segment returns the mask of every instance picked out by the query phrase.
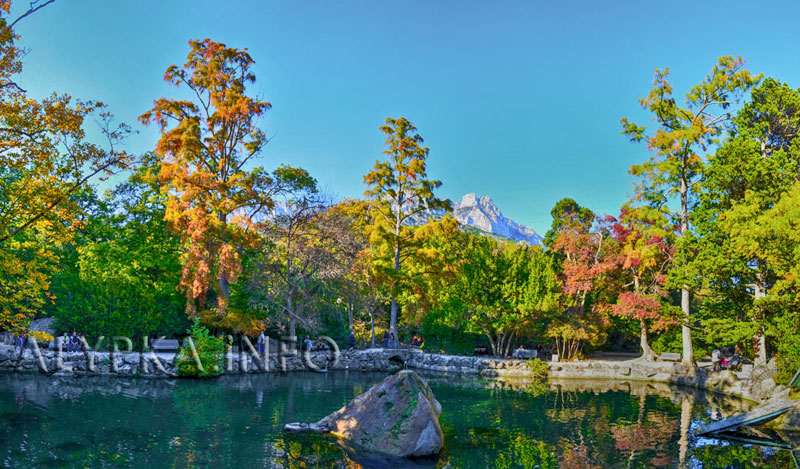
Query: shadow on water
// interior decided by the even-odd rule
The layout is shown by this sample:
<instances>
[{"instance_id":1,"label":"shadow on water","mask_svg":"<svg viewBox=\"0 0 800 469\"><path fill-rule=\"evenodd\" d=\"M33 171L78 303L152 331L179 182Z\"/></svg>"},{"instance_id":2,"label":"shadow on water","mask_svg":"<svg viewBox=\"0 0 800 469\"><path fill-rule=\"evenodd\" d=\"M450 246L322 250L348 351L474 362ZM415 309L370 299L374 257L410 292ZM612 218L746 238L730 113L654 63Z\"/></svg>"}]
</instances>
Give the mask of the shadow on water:
<instances>
[{"instance_id":1,"label":"shadow on water","mask_svg":"<svg viewBox=\"0 0 800 469\"><path fill-rule=\"evenodd\" d=\"M752 403L694 390L655 383L564 380L545 383L525 380L491 380L472 376L423 373L443 407L441 422L445 437L445 449L439 460L399 461L361 451L328 436L284 434L283 424L293 421L315 421L334 411L384 378L380 373L334 372L229 376L211 381L185 381L96 377L50 378L37 375L0 374L0 461L5 467L167 466L190 467L226 466L293 467L589 467L794 467L792 452L765 446L755 440L739 441L694 437L693 430L708 421L748 410Z\"/></svg>"}]
</instances>

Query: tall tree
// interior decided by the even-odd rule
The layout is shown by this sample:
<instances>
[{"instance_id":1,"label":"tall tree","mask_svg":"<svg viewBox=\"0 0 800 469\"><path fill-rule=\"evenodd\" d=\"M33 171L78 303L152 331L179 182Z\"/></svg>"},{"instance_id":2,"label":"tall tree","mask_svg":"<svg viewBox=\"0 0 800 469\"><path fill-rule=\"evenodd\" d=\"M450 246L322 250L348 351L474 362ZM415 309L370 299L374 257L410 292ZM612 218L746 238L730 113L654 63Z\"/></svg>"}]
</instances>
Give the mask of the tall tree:
<instances>
[{"instance_id":1,"label":"tall tree","mask_svg":"<svg viewBox=\"0 0 800 469\"><path fill-rule=\"evenodd\" d=\"M692 207L695 202L697 186L703 177L704 159L701 153L708 151L709 147L718 143L725 124L731 117L729 110L743 94L759 81L760 76L755 76L745 69L742 58L721 57L706 78L699 84L691 88L685 97L685 105L679 105L673 94L673 87L667 80L670 71L655 69L654 86L646 98L640 100L641 106L652 114L657 127L654 132L646 133L646 128L632 123L626 118L621 119L624 134L636 143L646 139L647 148L653 155L642 164L632 166L629 173L642 179L637 188L637 197L655 206L666 206L676 195L678 199L678 209L674 214L679 221L681 238L685 239L690 232ZM671 273L674 283L681 287L681 307L683 311L682 338L683 347L682 364L693 367L695 363L691 335L690 287L692 280L686 267L689 254L679 242L679 254L676 259L676 267Z\"/></svg>"},{"instance_id":2,"label":"tall tree","mask_svg":"<svg viewBox=\"0 0 800 469\"><path fill-rule=\"evenodd\" d=\"M236 281L241 269L241 249L259 239L252 228L264 213L274 207L273 197L278 194L313 187L314 181L305 170L282 166L271 174L260 167L248 169L248 164L259 155L268 140L257 120L271 107L270 103L247 95L247 85L256 82L250 67L255 63L246 49L235 49L209 39L189 41L190 51L184 66L170 65L163 78L178 87L186 87L193 98L187 100L162 98L155 101L152 109L138 117L143 124L155 123L161 130L161 137L156 147L156 153L161 159L160 180L167 198L165 218L182 237L185 247L181 285L187 295L187 312L191 315L206 307L206 296L210 288L216 293L216 307L219 314L225 314L230 296L230 283Z\"/></svg>"},{"instance_id":3,"label":"tall tree","mask_svg":"<svg viewBox=\"0 0 800 469\"><path fill-rule=\"evenodd\" d=\"M372 200L372 206L374 222L370 238L375 243L380 243L385 249L387 256L376 257L377 265L387 275L391 294L390 329L398 338L397 323L399 305L398 296L405 283L402 267L405 260L416 252L417 246L413 238L414 226L409 226L411 221L429 211L451 210L451 202L434 197L433 190L441 186L441 181L428 179L427 170L428 148L423 146L423 140L414 125L404 117L388 118L381 130L386 136L384 153L388 159L383 162L376 160L373 170L364 176L364 182L368 187L364 194Z\"/></svg>"},{"instance_id":4,"label":"tall tree","mask_svg":"<svg viewBox=\"0 0 800 469\"><path fill-rule=\"evenodd\" d=\"M793 186L800 177L800 92L770 77L753 90L751 100L741 109L733 120L730 139L710 158L698 209L699 254L695 260L698 270L707 281L710 289L709 308L716 310L713 303L720 303L740 314L722 316L707 321L712 328L739 332L734 335L736 340L744 340L747 333L753 338L755 362L766 363L766 328L770 314L786 295L768 297L774 284L784 273L778 264L768 262L772 251L785 249L770 232L771 221L762 218Z\"/></svg>"},{"instance_id":5,"label":"tall tree","mask_svg":"<svg viewBox=\"0 0 800 469\"><path fill-rule=\"evenodd\" d=\"M29 9L13 21L9 18L11 4L10 0L1 0L0 5L0 144L0 328L14 329L25 326L32 315L41 310L48 298L47 292L56 258L53 250L70 241L76 228L81 227L81 208L77 201L90 180L106 176L130 163L130 157L116 147L131 132L126 125L112 126L112 117L101 102L75 100L67 94L53 94L41 100L31 98L17 81L25 51L18 44L19 38L14 29L17 23L52 1L31 2ZM101 130L108 144L104 147L86 140L85 122L95 117L102 123Z\"/></svg>"}]
</instances>

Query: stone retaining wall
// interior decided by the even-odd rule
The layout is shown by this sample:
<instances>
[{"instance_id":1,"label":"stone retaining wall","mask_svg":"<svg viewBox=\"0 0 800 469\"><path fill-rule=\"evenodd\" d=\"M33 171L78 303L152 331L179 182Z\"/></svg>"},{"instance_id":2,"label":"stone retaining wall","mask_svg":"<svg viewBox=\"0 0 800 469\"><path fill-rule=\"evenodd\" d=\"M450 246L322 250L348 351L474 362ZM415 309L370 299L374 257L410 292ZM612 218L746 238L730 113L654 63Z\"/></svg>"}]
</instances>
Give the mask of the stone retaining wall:
<instances>
[{"instance_id":1,"label":"stone retaining wall","mask_svg":"<svg viewBox=\"0 0 800 469\"><path fill-rule=\"evenodd\" d=\"M0 370L23 372L39 372L58 375L85 374L158 377L176 377L176 353L141 353L79 352L71 353L45 349L37 353L31 349L27 349L20 355L19 351L10 346L0 346ZM224 357L223 374L261 373L277 371L322 370L328 369L335 370L387 371L400 369L407 360L409 354L401 350L370 349L361 351L341 352L338 361L333 361L333 354L329 352L313 352L305 355L300 353L283 355L271 354L266 362L250 353L229 353Z\"/></svg>"},{"instance_id":2,"label":"stone retaining wall","mask_svg":"<svg viewBox=\"0 0 800 469\"><path fill-rule=\"evenodd\" d=\"M278 371L319 370L325 369L338 370L389 371L405 366L412 368L441 372L477 375L487 377L531 377L532 373L526 361L493 358L427 354L415 349L369 349L341 352L337 363L332 360L333 354L329 352L312 352L305 357L300 353L283 355L271 354L266 364L258 360L251 354L229 353L225 358L224 374L258 373ZM749 378L749 368L739 374L728 371L712 372L707 368L686 368L674 363L629 361L590 361L586 362L548 362L549 375L553 378L634 380L678 384L762 402L781 390L771 379L753 383ZM29 348L21 355L11 347L0 346L0 370L56 373L60 375L79 374L166 377L175 377L175 353L161 353L157 354L92 352L64 353L42 349L40 358Z\"/></svg>"}]
</instances>

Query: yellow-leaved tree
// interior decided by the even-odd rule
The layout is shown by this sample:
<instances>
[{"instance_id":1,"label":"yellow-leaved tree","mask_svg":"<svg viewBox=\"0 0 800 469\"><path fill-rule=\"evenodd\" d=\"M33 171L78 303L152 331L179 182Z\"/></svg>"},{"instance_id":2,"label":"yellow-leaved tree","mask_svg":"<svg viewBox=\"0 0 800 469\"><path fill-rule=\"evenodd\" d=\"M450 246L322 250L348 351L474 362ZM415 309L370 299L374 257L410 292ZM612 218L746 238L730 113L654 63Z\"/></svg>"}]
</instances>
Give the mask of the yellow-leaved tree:
<instances>
[{"instance_id":1,"label":"yellow-leaved tree","mask_svg":"<svg viewBox=\"0 0 800 469\"><path fill-rule=\"evenodd\" d=\"M55 93L39 101L30 96L18 81L24 51L18 44L19 38L13 27L20 21L53 1L31 2L28 9L15 19L11 19L11 0L0 0L0 330L16 330L26 327L31 317L38 312L48 299L48 289L55 257L54 250L71 240L74 230L81 225L81 210L78 196L92 178L102 177L129 165L130 157L114 147L131 131L124 124L112 129L112 117L101 102L75 100L69 95ZM102 131L109 143L105 148L86 140L84 122L93 115L102 122Z\"/></svg>"}]
</instances>

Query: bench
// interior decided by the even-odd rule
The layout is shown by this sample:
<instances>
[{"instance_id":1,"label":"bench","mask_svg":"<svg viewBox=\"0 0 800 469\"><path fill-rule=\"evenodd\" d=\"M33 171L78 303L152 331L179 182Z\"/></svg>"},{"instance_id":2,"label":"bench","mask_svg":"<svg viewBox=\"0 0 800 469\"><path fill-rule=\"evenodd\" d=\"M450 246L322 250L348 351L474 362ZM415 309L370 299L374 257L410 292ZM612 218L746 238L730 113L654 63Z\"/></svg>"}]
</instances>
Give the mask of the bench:
<instances>
[{"instance_id":1,"label":"bench","mask_svg":"<svg viewBox=\"0 0 800 469\"><path fill-rule=\"evenodd\" d=\"M180 345L178 340L174 339L156 339L151 342L151 347L155 352L172 351L177 351Z\"/></svg>"},{"instance_id":2,"label":"bench","mask_svg":"<svg viewBox=\"0 0 800 469\"><path fill-rule=\"evenodd\" d=\"M529 358L532 359L538 357L538 350L530 350L524 349L522 350L518 349L514 349L512 356L514 358L525 359Z\"/></svg>"},{"instance_id":3,"label":"bench","mask_svg":"<svg viewBox=\"0 0 800 469\"><path fill-rule=\"evenodd\" d=\"M658 358L659 361L677 362L680 361L681 357L681 353L671 353L665 352L667 353L662 353Z\"/></svg>"}]
</instances>

